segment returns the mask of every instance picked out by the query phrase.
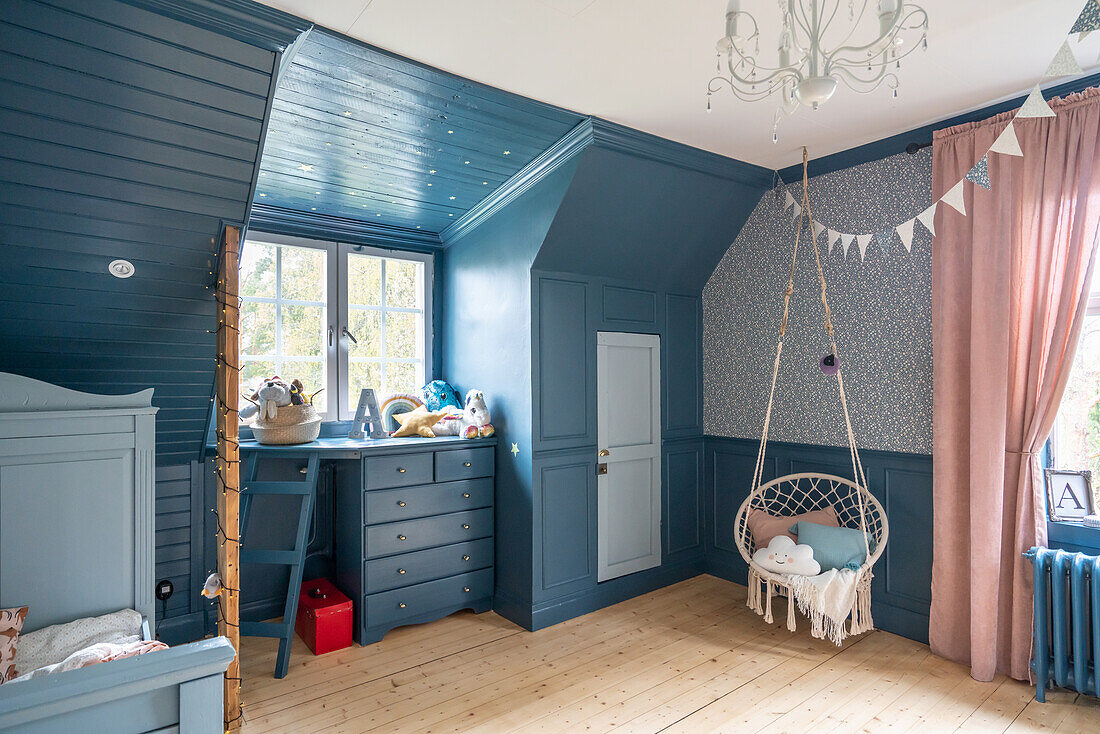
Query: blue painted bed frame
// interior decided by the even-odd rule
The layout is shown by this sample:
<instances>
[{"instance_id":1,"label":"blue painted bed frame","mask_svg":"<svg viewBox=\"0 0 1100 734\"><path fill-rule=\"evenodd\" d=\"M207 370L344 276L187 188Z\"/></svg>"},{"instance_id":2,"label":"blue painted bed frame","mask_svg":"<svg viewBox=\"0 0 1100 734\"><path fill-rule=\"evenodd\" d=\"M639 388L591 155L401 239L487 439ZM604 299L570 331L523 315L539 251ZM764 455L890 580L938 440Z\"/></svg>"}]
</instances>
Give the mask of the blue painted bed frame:
<instances>
[{"instance_id":1,"label":"blue painted bed frame","mask_svg":"<svg viewBox=\"0 0 1100 734\"><path fill-rule=\"evenodd\" d=\"M130 395L106 396L76 392L17 375L0 373L0 607L30 606L25 631L130 607L143 614L145 633L154 614L154 418L151 389ZM10 734L53 734L96 731L204 734L222 731L222 676L235 652L228 640L219 637L146 655L0 686L0 731Z\"/></svg>"}]
</instances>

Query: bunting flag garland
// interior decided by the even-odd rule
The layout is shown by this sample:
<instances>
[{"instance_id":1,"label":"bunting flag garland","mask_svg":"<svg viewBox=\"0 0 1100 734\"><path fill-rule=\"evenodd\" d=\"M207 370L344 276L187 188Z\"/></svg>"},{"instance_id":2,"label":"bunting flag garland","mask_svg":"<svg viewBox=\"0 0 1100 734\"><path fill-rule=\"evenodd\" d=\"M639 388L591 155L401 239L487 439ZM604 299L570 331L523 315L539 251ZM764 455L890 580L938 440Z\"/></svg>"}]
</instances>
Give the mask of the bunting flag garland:
<instances>
[{"instance_id":1,"label":"bunting flag garland","mask_svg":"<svg viewBox=\"0 0 1100 734\"><path fill-rule=\"evenodd\" d=\"M965 216L966 214L964 199L964 185L965 178L957 183L946 193L941 197L941 201L949 205L960 213Z\"/></svg>"},{"instance_id":2,"label":"bunting flag garland","mask_svg":"<svg viewBox=\"0 0 1100 734\"><path fill-rule=\"evenodd\" d=\"M830 228L822 222L811 221L814 240L826 231L830 256L838 241L845 258L853 241L857 244L861 260L865 259L867 247L873 240L881 246L884 255L888 255L895 232L907 252L911 252L916 230L914 224L918 222L935 238L934 218L939 204L944 203L967 217L964 197L965 181L988 190L992 188L989 172L989 152L1018 157L1024 156L1015 128L1015 118L1047 118L1057 116L1044 97L1040 84L1036 83L1013 118L1003 129L982 157L962 178L922 212L899 224L871 234L849 234ZM1084 73L1067 38L1062 42L1040 79L1054 79ZM1100 30L1100 0L1087 0L1067 36L1076 35L1078 44L1094 31ZM787 189L783 210L793 209L793 218L798 219L803 209Z\"/></svg>"},{"instance_id":3,"label":"bunting flag garland","mask_svg":"<svg viewBox=\"0 0 1100 734\"><path fill-rule=\"evenodd\" d=\"M895 230L907 252L911 252L912 241L913 237L915 219L910 219L897 226Z\"/></svg>"},{"instance_id":4,"label":"bunting flag garland","mask_svg":"<svg viewBox=\"0 0 1100 734\"><path fill-rule=\"evenodd\" d=\"M1081 74L1083 70L1077 61L1069 46L1068 41L1064 41L1058 52L1046 70L1043 78L1055 78L1072 75Z\"/></svg>"},{"instance_id":5,"label":"bunting flag garland","mask_svg":"<svg viewBox=\"0 0 1100 734\"><path fill-rule=\"evenodd\" d=\"M921 223L928 231L933 236L935 236L934 222L934 218L938 204L938 202L935 202L921 213L914 218Z\"/></svg>"},{"instance_id":6,"label":"bunting flag garland","mask_svg":"<svg viewBox=\"0 0 1100 734\"><path fill-rule=\"evenodd\" d=\"M989 149L990 151L1007 155L1022 157L1023 153L1014 130L1014 125L1011 120Z\"/></svg>"},{"instance_id":7,"label":"bunting flag garland","mask_svg":"<svg viewBox=\"0 0 1100 734\"><path fill-rule=\"evenodd\" d=\"M988 152L978 162L966 175L965 179L987 190L991 190L991 185L988 174Z\"/></svg>"},{"instance_id":8,"label":"bunting flag garland","mask_svg":"<svg viewBox=\"0 0 1100 734\"><path fill-rule=\"evenodd\" d=\"M1100 4L1095 0L1087 0L1085 5L1075 23L1069 33L1085 33L1100 29Z\"/></svg>"},{"instance_id":9,"label":"bunting flag garland","mask_svg":"<svg viewBox=\"0 0 1100 734\"><path fill-rule=\"evenodd\" d=\"M855 236L851 234L841 234L840 238L844 257L846 259L848 250L851 245L853 241Z\"/></svg>"},{"instance_id":10,"label":"bunting flag garland","mask_svg":"<svg viewBox=\"0 0 1100 734\"><path fill-rule=\"evenodd\" d=\"M1053 117L1055 114L1044 98L1038 82L1034 87L1018 112L1016 116L1022 118L1045 117Z\"/></svg>"},{"instance_id":11,"label":"bunting flag garland","mask_svg":"<svg viewBox=\"0 0 1100 734\"><path fill-rule=\"evenodd\" d=\"M862 234L856 236L856 240L860 255L861 260L865 259L866 248L874 236L870 234Z\"/></svg>"}]
</instances>

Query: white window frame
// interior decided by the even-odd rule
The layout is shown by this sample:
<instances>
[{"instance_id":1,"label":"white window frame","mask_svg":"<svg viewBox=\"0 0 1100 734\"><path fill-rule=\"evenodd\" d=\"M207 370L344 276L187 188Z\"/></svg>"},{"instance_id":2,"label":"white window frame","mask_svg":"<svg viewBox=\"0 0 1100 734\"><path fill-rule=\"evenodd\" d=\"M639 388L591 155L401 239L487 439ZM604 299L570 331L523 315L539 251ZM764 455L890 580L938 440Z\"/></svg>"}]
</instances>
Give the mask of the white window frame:
<instances>
[{"instance_id":1,"label":"white window frame","mask_svg":"<svg viewBox=\"0 0 1100 734\"><path fill-rule=\"evenodd\" d=\"M342 330L349 324L349 301L347 283L349 253L422 263L424 270L423 316L424 330L423 358L425 382L433 378L433 361L434 323L433 318L434 256L429 253L421 253L293 236L249 231L243 247L253 243L316 249L326 252L326 298L325 309L327 336L325 348L326 410L321 416L324 421L352 420L357 407L348 394L350 384L349 341ZM279 301L278 296L281 289L281 270L276 271L276 298L247 297L252 302L299 304L299 301ZM420 309L380 307L376 309L398 312L413 312ZM276 308L277 324L281 317L281 310ZM277 338L276 354L281 346ZM419 360L385 360L414 362ZM382 336L384 345L384 320Z\"/></svg>"}]
</instances>

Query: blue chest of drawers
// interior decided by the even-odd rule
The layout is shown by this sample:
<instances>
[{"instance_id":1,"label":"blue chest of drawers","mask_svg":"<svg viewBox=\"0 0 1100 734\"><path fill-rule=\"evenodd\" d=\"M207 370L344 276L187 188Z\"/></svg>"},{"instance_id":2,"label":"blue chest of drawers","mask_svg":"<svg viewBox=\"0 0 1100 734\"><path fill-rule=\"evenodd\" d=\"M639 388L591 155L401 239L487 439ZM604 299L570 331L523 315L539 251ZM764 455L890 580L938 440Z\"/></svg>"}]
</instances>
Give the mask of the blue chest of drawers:
<instances>
[{"instance_id":1,"label":"blue chest of drawers","mask_svg":"<svg viewBox=\"0 0 1100 734\"><path fill-rule=\"evenodd\" d=\"M361 460L339 469L336 485L335 557L338 586L355 600L355 639L360 645L376 642L394 627L434 620L465 608L485 612L492 606L495 445L487 441L424 441L423 445L403 446L393 451L365 454Z\"/></svg>"}]
</instances>

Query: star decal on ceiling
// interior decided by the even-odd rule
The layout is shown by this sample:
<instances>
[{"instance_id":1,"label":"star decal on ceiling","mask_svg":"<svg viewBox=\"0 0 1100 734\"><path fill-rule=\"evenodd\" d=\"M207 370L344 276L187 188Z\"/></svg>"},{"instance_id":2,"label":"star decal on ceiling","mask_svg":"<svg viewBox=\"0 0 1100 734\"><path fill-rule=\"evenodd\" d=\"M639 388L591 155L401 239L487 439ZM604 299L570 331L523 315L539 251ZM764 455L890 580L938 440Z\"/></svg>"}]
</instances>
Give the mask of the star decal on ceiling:
<instances>
[{"instance_id":1,"label":"star decal on ceiling","mask_svg":"<svg viewBox=\"0 0 1100 734\"><path fill-rule=\"evenodd\" d=\"M314 167L310 164L300 164L297 168L305 172L312 172Z\"/></svg>"}]
</instances>

